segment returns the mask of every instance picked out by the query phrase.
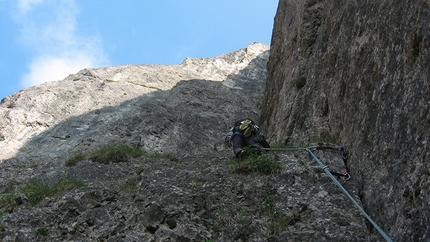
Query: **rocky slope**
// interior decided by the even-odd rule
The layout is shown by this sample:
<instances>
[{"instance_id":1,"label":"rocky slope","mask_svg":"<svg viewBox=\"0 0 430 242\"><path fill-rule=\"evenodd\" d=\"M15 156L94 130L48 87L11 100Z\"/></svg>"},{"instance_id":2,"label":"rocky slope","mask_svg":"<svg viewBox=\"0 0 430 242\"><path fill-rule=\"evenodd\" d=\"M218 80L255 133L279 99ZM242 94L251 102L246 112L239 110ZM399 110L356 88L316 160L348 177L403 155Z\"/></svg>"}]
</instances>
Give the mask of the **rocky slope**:
<instances>
[{"instance_id":1,"label":"rocky slope","mask_svg":"<svg viewBox=\"0 0 430 242\"><path fill-rule=\"evenodd\" d=\"M287 139L291 144L320 140L342 143L350 152L350 168L358 177L360 196L366 210L395 241L430 241L430 221L429 198L430 172L429 161L430 93L429 71L430 61L430 10L429 1L403 1L383 0L379 1L281 0L276 15L268 66L267 87L263 103L261 122L271 140L282 142Z\"/></svg>"},{"instance_id":2,"label":"rocky slope","mask_svg":"<svg viewBox=\"0 0 430 242\"><path fill-rule=\"evenodd\" d=\"M180 65L132 65L84 70L61 81L48 83L27 89L6 98L0 104L0 125L2 156L0 179L0 238L4 241L328 241L338 240L374 241L380 238L369 231L364 218L328 178L306 152L266 153L262 156L281 165L281 169L267 172L249 171L240 166L235 168L232 151L225 148L222 142L223 136L235 119L242 116L259 117L266 76L266 65L269 55L268 46L254 42L246 48L213 58L203 59L187 59ZM114 163L118 155L110 155L111 162L100 163L86 157L71 165L67 162L77 155L93 151L106 144L124 144L151 153ZM333 168L342 163L338 153L317 151L319 158ZM342 184L358 200L357 189L353 180ZM54 192L49 196L44 193L35 200L41 188Z\"/></svg>"}]
</instances>

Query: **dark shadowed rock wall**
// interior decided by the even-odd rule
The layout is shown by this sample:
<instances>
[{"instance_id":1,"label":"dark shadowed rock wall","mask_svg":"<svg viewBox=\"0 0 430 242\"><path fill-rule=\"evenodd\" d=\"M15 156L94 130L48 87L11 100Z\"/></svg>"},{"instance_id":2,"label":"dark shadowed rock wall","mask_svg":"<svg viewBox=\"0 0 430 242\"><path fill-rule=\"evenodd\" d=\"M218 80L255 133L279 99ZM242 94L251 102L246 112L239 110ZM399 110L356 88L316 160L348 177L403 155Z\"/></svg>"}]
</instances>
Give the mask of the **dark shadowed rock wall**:
<instances>
[{"instance_id":1,"label":"dark shadowed rock wall","mask_svg":"<svg viewBox=\"0 0 430 242\"><path fill-rule=\"evenodd\" d=\"M385 0L377 1L305 0L280 0L274 24L262 115L260 122L271 141L284 142L288 137L288 143L305 144L312 141L329 141L344 145L350 152L349 164L353 177L360 183L360 195L366 211L395 241L430 241L429 200L430 168L429 164L430 90L429 72L430 68L430 12L429 1L403 1Z\"/></svg>"}]
</instances>

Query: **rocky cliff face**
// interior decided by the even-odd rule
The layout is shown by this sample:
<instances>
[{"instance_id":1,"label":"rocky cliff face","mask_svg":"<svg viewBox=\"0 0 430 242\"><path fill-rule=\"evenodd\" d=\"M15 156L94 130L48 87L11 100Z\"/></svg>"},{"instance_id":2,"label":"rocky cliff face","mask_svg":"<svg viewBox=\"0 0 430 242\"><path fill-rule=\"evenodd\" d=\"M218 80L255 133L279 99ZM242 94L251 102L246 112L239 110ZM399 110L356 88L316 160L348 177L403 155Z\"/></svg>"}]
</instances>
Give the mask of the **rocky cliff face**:
<instances>
[{"instance_id":1,"label":"rocky cliff face","mask_svg":"<svg viewBox=\"0 0 430 242\"><path fill-rule=\"evenodd\" d=\"M243 49L213 58L201 59L186 59L181 65L132 65L82 70L61 81L49 83L23 90L2 100L0 107L1 160L0 165L0 240L5 241L289 241L328 241L339 240L374 241L376 237L366 227L364 219L345 197L328 179L307 153L266 153L262 156L280 164L281 169L261 174L241 166L234 168L233 151L225 148L222 141L223 136L238 117L248 116L254 119L259 117L265 85L269 47L255 42ZM109 153L107 161L101 162L81 155L97 151L106 144L120 144L146 151L151 155L124 158L119 151ZM316 154L326 163L333 167L342 162L338 153L320 151ZM343 184L358 201L357 189L353 181Z\"/></svg>"},{"instance_id":2,"label":"rocky cliff face","mask_svg":"<svg viewBox=\"0 0 430 242\"><path fill-rule=\"evenodd\" d=\"M256 107L261 107L261 93L264 88L265 70L268 54L268 47L259 43L254 43L243 49L214 58L200 59L187 58L181 65L130 65L83 70L59 82L52 82L26 89L3 99L0 105L0 147L2 151L0 161L16 156L19 149L31 147L32 151L26 152L27 158L44 156L53 159L78 149L86 148L124 136L128 132L134 133L134 141L147 149L163 150L167 147L174 150L181 149L194 153L202 152L195 148L196 144L187 143L190 138L173 134L184 133L188 136L194 135L207 140L218 140L212 133L198 135L199 128L204 129L206 124L212 124L212 110L224 115L223 123L213 124L215 131L225 130L233 118L242 115L258 116ZM229 103L245 102L250 105L249 111L242 111ZM214 100L208 100L200 95L212 93ZM94 142L83 142L91 136ZM190 129L194 124L203 126ZM38 145L25 145L32 142ZM45 144L47 151L40 146ZM130 120L136 123L129 124Z\"/></svg>"},{"instance_id":3,"label":"rocky cliff face","mask_svg":"<svg viewBox=\"0 0 430 242\"><path fill-rule=\"evenodd\" d=\"M430 91L430 7L428 1L402 1L384 0L380 1L290 0L281 0L276 15L268 67L267 85L262 108L261 123L273 141L301 144L311 141L329 141L345 145L350 152L350 169L359 184L361 201L373 219L396 241L430 241L429 227L430 221L429 199L430 171L429 163Z\"/></svg>"}]
</instances>

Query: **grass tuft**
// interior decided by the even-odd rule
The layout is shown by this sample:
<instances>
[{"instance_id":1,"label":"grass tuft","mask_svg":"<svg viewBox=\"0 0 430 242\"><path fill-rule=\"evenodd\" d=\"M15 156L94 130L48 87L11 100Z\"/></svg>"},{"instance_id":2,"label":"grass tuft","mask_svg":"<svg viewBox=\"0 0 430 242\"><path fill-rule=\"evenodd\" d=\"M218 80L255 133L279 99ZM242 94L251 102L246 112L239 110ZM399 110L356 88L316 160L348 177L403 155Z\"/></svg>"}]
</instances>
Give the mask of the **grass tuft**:
<instances>
[{"instance_id":1,"label":"grass tuft","mask_svg":"<svg viewBox=\"0 0 430 242\"><path fill-rule=\"evenodd\" d=\"M56 183L53 183L45 181L35 180L33 179L28 181L20 190L28 199L30 205L34 206L40 202L46 197L51 197L55 195L60 192L64 192L72 190L83 187L84 183L81 181L69 178L65 178Z\"/></svg>"},{"instance_id":2,"label":"grass tuft","mask_svg":"<svg viewBox=\"0 0 430 242\"><path fill-rule=\"evenodd\" d=\"M140 156L145 154L144 150L143 152L139 147L132 147L125 145L115 145L109 144L111 145L107 145L103 146L99 149L94 151L89 154L89 159L94 162L100 162L98 163L108 164L111 162L116 162L114 163L123 162L128 162L130 158L132 158Z\"/></svg>"},{"instance_id":3,"label":"grass tuft","mask_svg":"<svg viewBox=\"0 0 430 242\"><path fill-rule=\"evenodd\" d=\"M65 163L65 166L74 166L80 161L87 160L86 155L81 152L77 153L68 158Z\"/></svg>"},{"instance_id":4,"label":"grass tuft","mask_svg":"<svg viewBox=\"0 0 430 242\"><path fill-rule=\"evenodd\" d=\"M14 209L18 204L15 198L12 194L1 194L0 199L0 214L5 212L9 213L13 212Z\"/></svg>"},{"instance_id":5,"label":"grass tuft","mask_svg":"<svg viewBox=\"0 0 430 242\"><path fill-rule=\"evenodd\" d=\"M241 174L258 173L262 175L268 175L277 172L282 168L281 163L274 161L268 157L256 154L252 154L243 159L232 159L232 172Z\"/></svg>"}]
</instances>

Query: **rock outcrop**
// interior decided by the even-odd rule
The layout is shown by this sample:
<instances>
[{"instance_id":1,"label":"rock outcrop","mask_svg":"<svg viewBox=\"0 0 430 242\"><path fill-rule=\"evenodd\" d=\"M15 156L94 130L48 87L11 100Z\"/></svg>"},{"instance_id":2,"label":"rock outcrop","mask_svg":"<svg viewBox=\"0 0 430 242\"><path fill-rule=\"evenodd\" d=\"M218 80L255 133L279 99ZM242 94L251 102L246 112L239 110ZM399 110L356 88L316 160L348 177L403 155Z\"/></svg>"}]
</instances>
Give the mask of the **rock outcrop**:
<instances>
[{"instance_id":1,"label":"rock outcrop","mask_svg":"<svg viewBox=\"0 0 430 242\"><path fill-rule=\"evenodd\" d=\"M278 153L265 153L261 156L281 165L281 170L262 173L247 171L240 166L235 169L232 150L225 148L222 139L235 119L242 116L259 117L266 77L266 66L269 55L269 47L255 42L246 48L214 58L185 60L181 65L158 66L139 65L86 69L63 80L29 88L4 99L0 105L1 156L0 171L0 238L4 241L289 241L331 241L336 240L371 241L380 238L369 232L364 218L328 178L306 152ZM124 144L148 152L148 156L129 157L125 160L115 153L111 154L112 161L100 163L81 155L98 149L104 144ZM317 156L332 168L342 162L338 153L318 151ZM356 183L341 181L355 199L359 200ZM71 165L67 161L82 157Z\"/></svg>"},{"instance_id":2,"label":"rock outcrop","mask_svg":"<svg viewBox=\"0 0 430 242\"><path fill-rule=\"evenodd\" d=\"M274 141L300 144L312 141L329 141L345 145L350 152L350 168L359 183L360 195L365 209L378 224L396 241L430 241L430 212L429 205L430 167L428 161L430 157L429 145L430 109L430 8L428 0L403 1L383 0L379 1L289 0L280 0L274 24L265 95L260 123L267 131L268 138Z\"/></svg>"}]
</instances>

